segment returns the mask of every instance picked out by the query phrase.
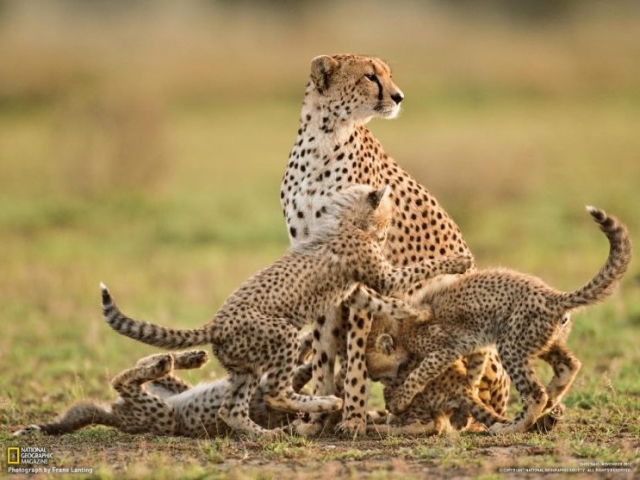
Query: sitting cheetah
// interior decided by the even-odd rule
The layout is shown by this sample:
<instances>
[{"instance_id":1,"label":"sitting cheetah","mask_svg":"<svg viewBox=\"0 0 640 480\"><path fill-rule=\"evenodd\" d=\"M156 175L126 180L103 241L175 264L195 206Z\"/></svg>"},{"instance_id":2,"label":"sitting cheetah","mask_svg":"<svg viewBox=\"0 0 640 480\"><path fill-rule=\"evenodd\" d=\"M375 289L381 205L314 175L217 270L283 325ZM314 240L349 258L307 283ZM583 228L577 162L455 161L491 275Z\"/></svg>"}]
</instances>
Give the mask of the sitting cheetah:
<instances>
[{"instance_id":1,"label":"sitting cheetah","mask_svg":"<svg viewBox=\"0 0 640 480\"><path fill-rule=\"evenodd\" d=\"M106 287L102 287L104 317L113 329L127 336L155 346L177 349L210 343L217 358L230 374L231 385L218 412L219 416L232 428L245 433L266 434L278 432L260 427L248 417L248 406L262 376L266 375L265 400L270 407L293 412L317 413L339 410L342 405L341 399L331 396L313 396L297 394L292 389L291 380L298 355L297 333L303 325L313 322L320 325L326 320L322 315L344 301L352 294L375 296L377 292L403 291L435 274L466 271L471 264L471 257L463 256L437 260L428 260L412 266L394 268L385 259L382 249L393 210L388 187L377 189L369 186L355 185L332 195L332 203L325 208L323 227L316 230L315 235L294 247L286 255L245 282L226 301L210 323L195 330L178 330L161 327L127 318L116 308ZM401 302L393 299L392 304L403 305L395 315L415 315Z\"/></svg>"},{"instance_id":2,"label":"sitting cheetah","mask_svg":"<svg viewBox=\"0 0 640 480\"><path fill-rule=\"evenodd\" d=\"M433 316L431 321L401 323L404 348L411 352L420 352L423 358L421 363L407 378L402 387L396 389L388 403L389 410L396 414L406 411L416 395L461 357L472 353L489 345L496 345L504 366L521 396L524 407L514 422L494 422L494 418L483 419L493 433L523 432L532 427L541 415L556 407L572 383L581 365L565 344L571 327L570 311L593 304L606 298L626 271L631 259L631 245L626 228L614 218L593 207L586 208L609 240L610 250L606 263L592 280L576 291L564 293L551 288L535 277L505 269L488 269L456 277L448 276L433 280L431 290L425 293L424 303L430 306ZM538 356L553 367L554 375L546 390L538 381L530 363Z\"/></svg>"},{"instance_id":3,"label":"sitting cheetah","mask_svg":"<svg viewBox=\"0 0 640 480\"><path fill-rule=\"evenodd\" d=\"M458 227L430 192L422 186L386 154L380 143L365 125L374 117L396 118L404 95L393 81L389 66L378 58L359 55L343 54L317 57L311 61L310 78L305 91L296 141L291 151L281 185L280 197L292 246L300 244L323 228L323 218L332 201L331 194L353 184L366 184L378 188L389 185L395 210L384 252L391 265L402 266L419 263L422 259L435 259L470 253ZM315 394L326 395L334 393L333 371L336 354L346 359L345 406L340 427L350 433L364 433L367 370L359 359L364 356L364 342L370 329L370 321L361 315L355 316L343 308L333 308L324 313L325 322L319 323L313 365L316 384ZM502 381L495 375L503 369L487 365L484 377L490 382ZM343 342L347 331L354 332L362 342ZM506 391L501 393L503 399L509 395Z\"/></svg>"},{"instance_id":4,"label":"sitting cheetah","mask_svg":"<svg viewBox=\"0 0 640 480\"><path fill-rule=\"evenodd\" d=\"M208 361L207 353L201 350L151 355L138 361L135 367L124 371L115 377L110 384L120 395L110 408L90 401L79 402L72 406L53 423L29 426L13 434L20 435L38 431L53 435L70 433L89 425L104 425L114 427L126 433L150 433L158 435L194 437L211 437L230 433L229 426L219 418L218 413L223 398L230 387L229 379L222 379L192 387L172 373L174 369L198 369ZM280 411L269 408L263 401L264 389L260 388L251 400L249 412L252 419L264 428L273 428L290 424L293 420L292 416ZM296 392L311 378L310 368L302 367L294 375L293 387Z\"/></svg>"}]
</instances>

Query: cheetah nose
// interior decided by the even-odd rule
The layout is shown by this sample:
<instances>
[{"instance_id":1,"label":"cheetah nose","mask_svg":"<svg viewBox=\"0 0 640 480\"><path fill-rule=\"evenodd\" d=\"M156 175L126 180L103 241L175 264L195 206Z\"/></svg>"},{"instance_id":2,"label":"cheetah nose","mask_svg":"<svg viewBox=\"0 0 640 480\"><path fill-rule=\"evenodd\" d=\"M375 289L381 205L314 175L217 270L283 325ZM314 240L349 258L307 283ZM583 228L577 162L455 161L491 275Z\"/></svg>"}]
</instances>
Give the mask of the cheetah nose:
<instances>
[{"instance_id":1,"label":"cheetah nose","mask_svg":"<svg viewBox=\"0 0 640 480\"><path fill-rule=\"evenodd\" d=\"M400 104L404 98L404 95L400 92L399 92L391 95L392 100L397 104Z\"/></svg>"}]
</instances>

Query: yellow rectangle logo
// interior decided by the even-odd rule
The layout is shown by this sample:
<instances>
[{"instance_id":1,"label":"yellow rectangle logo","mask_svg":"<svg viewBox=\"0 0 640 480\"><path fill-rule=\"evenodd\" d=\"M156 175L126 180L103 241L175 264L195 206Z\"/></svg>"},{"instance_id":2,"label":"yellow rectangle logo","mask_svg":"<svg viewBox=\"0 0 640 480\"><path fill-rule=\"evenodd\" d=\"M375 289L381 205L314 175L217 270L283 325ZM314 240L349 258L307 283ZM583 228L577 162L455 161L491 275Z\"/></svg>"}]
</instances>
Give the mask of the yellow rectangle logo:
<instances>
[{"instance_id":1,"label":"yellow rectangle logo","mask_svg":"<svg viewBox=\"0 0 640 480\"><path fill-rule=\"evenodd\" d=\"M20 460L20 447L7 447L7 464L10 465L18 465L21 463Z\"/></svg>"}]
</instances>

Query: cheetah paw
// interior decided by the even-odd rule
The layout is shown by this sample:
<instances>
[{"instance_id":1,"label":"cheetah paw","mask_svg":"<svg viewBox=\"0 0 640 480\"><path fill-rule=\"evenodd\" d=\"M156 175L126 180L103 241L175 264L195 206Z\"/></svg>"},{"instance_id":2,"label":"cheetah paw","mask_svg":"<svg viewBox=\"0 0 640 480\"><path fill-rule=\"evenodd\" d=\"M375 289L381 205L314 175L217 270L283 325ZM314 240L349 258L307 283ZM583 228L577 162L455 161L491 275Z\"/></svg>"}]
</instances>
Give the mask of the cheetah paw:
<instances>
[{"instance_id":1,"label":"cheetah paw","mask_svg":"<svg viewBox=\"0 0 640 480\"><path fill-rule=\"evenodd\" d=\"M306 423L300 420L296 420L292 423L295 428L295 431L298 435L306 437L313 437L318 435L323 431L323 426L321 422L316 422Z\"/></svg>"},{"instance_id":2,"label":"cheetah paw","mask_svg":"<svg viewBox=\"0 0 640 480\"><path fill-rule=\"evenodd\" d=\"M361 418L351 418L343 421L337 425L336 429L336 433L347 436L356 438L355 437L363 435L366 433L366 420Z\"/></svg>"},{"instance_id":3,"label":"cheetah paw","mask_svg":"<svg viewBox=\"0 0 640 480\"><path fill-rule=\"evenodd\" d=\"M489 428L489 433L493 435L506 435L514 433L519 433L524 431L521 424L512 422L504 423L498 422L494 424Z\"/></svg>"},{"instance_id":4,"label":"cheetah paw","mask_svg":"<svg viewBox=\"0 0 640 480\"><path fill-rule=\"evenodd\" d=\"M258 436L261 438L268 439L275 439L279 438L284 437L286 433L284 429L282 428L274 428L276 429L261 430Z\"/></svg>"},{"instance_id":5,"label":"cheetah paw","mask_svg":"<svg viewBox=\"0 0 640 480\"><path fill-rule=\"evenodd\" d=\"M452 258L453 263L451 271L446 273L460 274L464 273L474 266L474 257L469 255L460 255Z\"/></svg>"},{"instance_id":6,"label":"cheetah paw","mask_svg":"<svg viewBox=\"0 0 640 480\"><path fill-rule=\"evenodd\" d=\"M560 423L564 420L565 408L563 404L558 404L547 411L536 420L535 424L531 427L530 431L542 433L548 433L554 429Z\"/></svg>"},{"instance_id":7,"label":"cheetah paw","mask_svg":"<svg viewBox=\"0 0 640 480\"><path fill-rule=\"evenodd\" d=\"M206 351L202 350L192 350L190 351L180 352L171 354L174 359L174 368L183 370L200 368L209 361L209 357Z\"/></svg>"}]
</instances>

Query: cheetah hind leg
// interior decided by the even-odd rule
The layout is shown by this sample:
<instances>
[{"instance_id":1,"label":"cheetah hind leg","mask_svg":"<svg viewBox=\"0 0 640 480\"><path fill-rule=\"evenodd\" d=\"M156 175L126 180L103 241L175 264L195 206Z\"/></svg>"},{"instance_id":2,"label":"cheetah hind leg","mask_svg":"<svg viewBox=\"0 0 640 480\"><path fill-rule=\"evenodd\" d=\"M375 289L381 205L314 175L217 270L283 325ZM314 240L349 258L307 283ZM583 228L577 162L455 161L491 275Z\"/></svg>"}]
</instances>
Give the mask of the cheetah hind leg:
<instances>
[{"instance_id":1,"label":"cheetah hind leg","mask_svg":"<svg viewBox=\"0 0 640 480\"><path fill-rule=\"evenodd\" d=\"M246 374L231 373L230 378L230 384L228 388L218 412L218 416L234 431L254 437L260 437L277 436L283 433L283 429L265 429L250 419L249 415L250 401L257 389L260 383L260 377L252 374L244 373Z\"/></svg>"},{"instance_id":2,"label":"cheetah hind leg","mask_svg":"<svg viewBox=\"0 0 640 480\"><path fill-rule=\"evenodd\" d=\"M546 388L549 398L541 415L533 426L533 430L544 433L551 431L563 420L565 412L565 408L561 401L573 382L577 374L581 367L581 363L563 343L556 343L546 352L539 357L548 363L552 368L554 372L554 376Z\"/></svg>"},{"instance_id":3,"label":"cheetah hind leg","mask_svg":"<svg viewBox=\"0 0 640 480\"><path fill-rule=\"evenodd\" d=\"M311 360L308 358L312 350L313 342L313 332L309 331L299 336L299 349L297 365L294 371L292 382L293 389L297 394L312 379L313 371Z\"/></svg>"},{"instance_id":4,"label":"cheetah hind leg","mask_svg":"<svg viewBox=\"0 0 640 480\"><path fill-rule=\"evenodd\" d=\"M138 361L135 367L125 370L112 379L111 386L124 397L121 404L116 403L113 411L95 403L85 401L74 404L54 422L49 424L31 425L14 433L14 435L21 435L37 431L41 431L48 434L63 434L75 431L89 425L98 424L116 427L123 427L132 431L144 430L144 420L140 421L139 417L144 416L144 406L148 403L158 403L158 410L171 409L158 397L145 391L142 386L146 382L155 381L171 372L173 368L173 359L170 354L159 354L146 357ZM157 433L173 433L165 430ZM131 417L131 422L126 421Z\"/></svg>"},{"instance_id":5,"label":"cheetah hind leg","mask_svg":"<svg viewBox=\"0 0 640 480\"><path fill-rule=\"evenodd\" d=\"M182 393L193 387L190 384L172 373L168 374L160 378L154 380L147 384L147 390L152 393L161 398L167 398L173 395ZM194 369L199 368L209 361L208 353L203 350L193 350L182 352L172 352L171 354L174 360L174 369Z\"/></svg>"},{"instance_id":6,"label":"cheetah hind leg","mask_svg":"<svg viewBox=\"0 0 640 480\"><path fill-rule=\"evenodd\" d=\"M181 369L185 370L192 369L197 369L208 363L209 357L206 351L202 350L188 350L190 351L174 352L172 354L174 361L174 369Z\"/></svg>"},{"instance_id":7,"label":"cheetah hind leg","mask_svg":"<svg viewBox=\"0 0 640 480\"><path fill-rule=\"evenodd\" d=\"M325 431L331 431L338 425L341 420L341 412L339 410L326 414L312 414L304 421L296 421L295 426L295 431L298 435L305 436L316 436ZM295 392L299 392L302 387L311 379L312 373L312 365L309 363L296 368L293 380L293 387ZM335 386L335 395L339 398L343 398L344 394L344 388L343 384L346 373L344 366L344 362L340 362L340 367L334 378Z\"/></svg>"},{"instance_id":8,"label":"cheetah hind leg","mask_svg":"<svg viewBox=\"0 0 640 480\"><path fill-rule=\"evenodd\" d=\"M122 372L112 379L111 385L119 394L135 394L143 383L155 380L168 374L173 371L174 361L171 354L156 354L144 358L138 361L135 367Z\"/></svg>"},{"instance_id":9,"label":"cheetah hind leg","mask_svg":"<svg viewBox=\"0 0 640 480\"><path fill-rule=\"evenodd\" d=\"M546 391L537 378L532 368L528 359L515 354L512 355L508 352L500 352L502 358L503 358L505 366L509 366L508 372L520 395L524 407L513 422L506 423L498 422L493 424L490 428L490 432L496 434L505 434L523 432L531 428L539 417L547 403L548 397Z\"/></svg>"},{"instance_id":10,"label":"cheetah hind leg","mask_svg":"<svg viewBox=\"0 0 640 480\"><path fill-rule=\"evenodd\" d=\"M271 367L267 373L266 390L264 398L266 403L272 408L291 412L318 413L331 412L342 408L342 400L334 396L318 396L295 393L293 386L293 373L299 358L299 345L297 329L290 325L285 325L283 333L284 341L277 352L281 359L280 363ZM289 343L289 338L297 340Z\"/></svg>"},{"instance_id":11,"label":"cheetah hind leg","mask_svg":"<svg viewBox=\"0 0 640 480\"><path fill-rule=\"evenodd\" d=\"M265 394L265 402L272 408L292 412L315 413L326 413L336 411L342 409L342 399L334 396L317 396L300 394L295 392L291 383L286 381L274 386L272 383L268 388L269 394Z\"/></svg>"},{"instance_id":12,"label":"cheetah hind leg","mask_svg":"<svg viewBox=\"0 0 640 480\"><path fill-rule=\"evenodd\" d=\"M467 380L473 389L479 391L480 396L480 397L484 399L484 392L480 392L483 388L482 386L483 376L489 360L489 355L487 349L483 349L464 358L464 361L466 365L467 373Z\"/></svg>"},{"instance_id":13,"label":"cheetah hind leg","mask_svg":"<svg viewBox=\"0 0 640 480\"><path fill-rule=\"evenodd\" d=\"M121 400L114 403L112 407L114 415L118 418L118 428L127 433L152 433L158 435L171 435L175 433L176 423L173 407L165 402L162 395L158 395L152 390L147 390L146 382L153 382L172 373L174 364L172 354L156 354L142 359L132 368L122 372L112 379L111 386L121 395Z\"/></svg>"}]
</instances>

